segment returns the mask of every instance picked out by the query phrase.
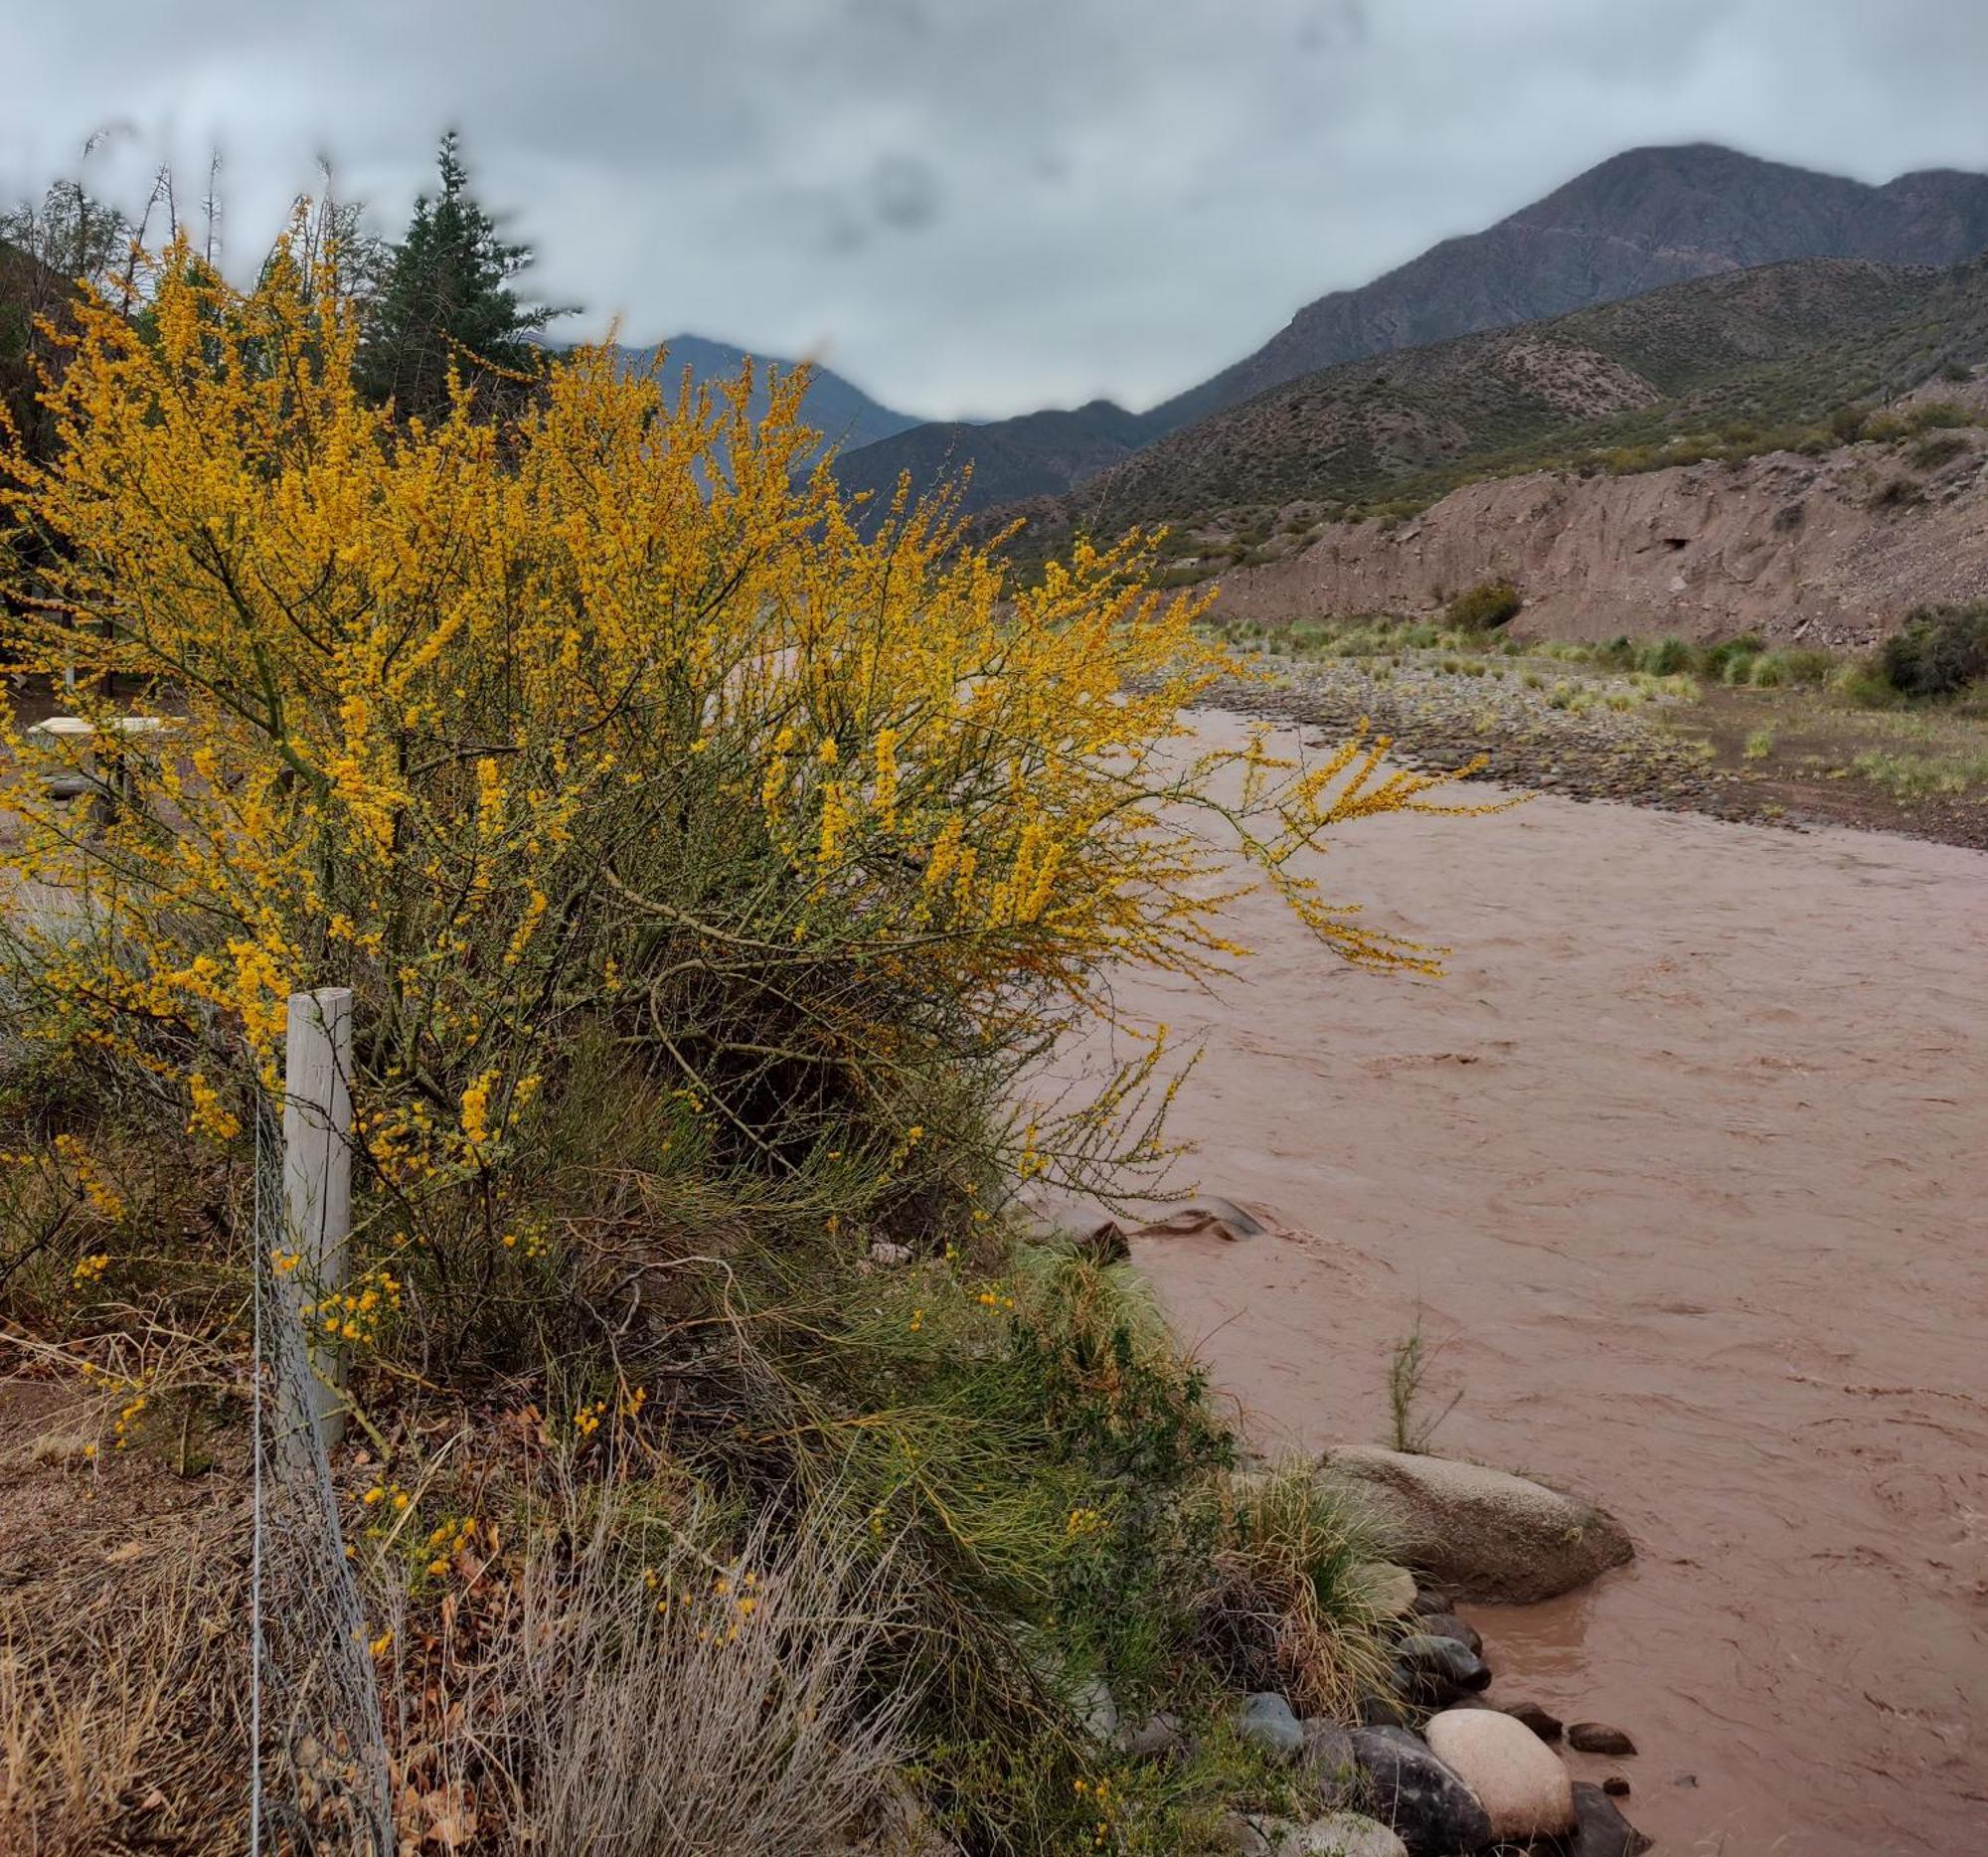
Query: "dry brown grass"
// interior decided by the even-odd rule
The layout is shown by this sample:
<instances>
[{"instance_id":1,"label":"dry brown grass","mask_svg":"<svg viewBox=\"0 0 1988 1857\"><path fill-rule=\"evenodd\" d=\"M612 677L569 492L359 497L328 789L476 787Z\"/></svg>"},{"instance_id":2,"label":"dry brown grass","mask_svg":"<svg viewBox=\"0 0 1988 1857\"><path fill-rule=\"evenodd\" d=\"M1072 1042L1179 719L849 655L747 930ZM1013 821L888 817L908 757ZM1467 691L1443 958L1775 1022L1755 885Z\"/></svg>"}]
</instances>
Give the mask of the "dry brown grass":
<instances>
[{"instance_id":1,"label":"dry brown grass","mask_svg":"<svg viewBox=\"0 0 1988 1857\"><path fill-rule=\"evenodd\" d=\"M362 1550L370 1627L394 1632L380 1667L403 1849L480 1857L517 1852L784 1853L832 1848L842 1829L888 1814L913 1695L884 1678L908 1621L889 1554L819 1514L742 1529L653 1483L571 1482L554 1475L479 1539L443 1584L414 1578L399 1542ZM249 1674L248 1504L233 1454L204 1476L175 1475L167 1447L86 1459L83 1447L104 1435L100 1400L86 1389L19 1381L0 1389L0 1556L10 1587L0 1601L0 1850L8 1857L86 1857L159 1850L197 1857L247 1848ZM279 1791L296 1777L276 1760L269 1777Z\"/></svg>"},{"instance_id":2,"label":"dry brown grass","mask_svg":"<svg viewBox=\"0 0 1988 1857\"><path fill-rule=\"evenodd\" d=\"M81 1440L94 1434L96 1415L76 1402L16 1388L0 1407L0 1507L9 1589L0 1602L0 1850L21 1857L94 1857L125 1851L208 1853L242 1849L246 1837L248 1681L246 1510L142 1458L120 1460L112 1477L81 1458Z\"/></svg>"},{"instance_id":3,"label":"dry brown grass","mask_svg":"<svg viewBox=\"0 0 1988 1857\"><path fill-rule=\"evenodd\" d=\"M879 1661L903 1612L890 1563L825 1518L802 1517L776 1539L761 1524L721 1559L698 1544L717 1535L698 1514L663 1523L639 1497L593 1485L528 1522L503 1592L477 1613L445 1606L437 1629L396 1630L409 1653L397 1672L403 1715L395 1726L402 1834L442 1849L707 1854L746 1857L831 1848L841 1830L882 1807L904 1751L899 1739L914 1697L877 1688Z\"/></svg>"}]
</instances>

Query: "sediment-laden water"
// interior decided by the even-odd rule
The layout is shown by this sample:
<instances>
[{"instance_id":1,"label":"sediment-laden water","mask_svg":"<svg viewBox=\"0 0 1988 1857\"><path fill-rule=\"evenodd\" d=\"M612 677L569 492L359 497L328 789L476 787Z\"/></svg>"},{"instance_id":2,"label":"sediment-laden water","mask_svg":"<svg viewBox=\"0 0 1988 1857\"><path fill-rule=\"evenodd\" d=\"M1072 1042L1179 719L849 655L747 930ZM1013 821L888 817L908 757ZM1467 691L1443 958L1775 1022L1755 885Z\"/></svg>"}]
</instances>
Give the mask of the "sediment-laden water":
<instances>
[{"instance_id":1,"label":"sediment-laden water","mask_svg":"<svg viewBox=\"0 0 1988 1857\"><path fill-rule=\"evenodd\" d=\"M1988 854L1841 829L1798 834L1546 797L1489 819L1382 818L1349 829L1321 869L1331 893L1366 901L1376 922L1455 949L1444 979L1374 977L1321 955L1265 897L1239 904L1235 921L1260 955L1214 998L1175 983L1126 982L1121 1007L1208 1035L1207 1060L1178 1105L1174 1131L1200 1143L1190 1172L1212 1191L1267 1207L1296 1232L1234 1243L1210 1236L1141 1241L1136 1257L1266 1442L1386 1441L1389 1346L1419 1318L1438 1354L1433 1405L1462 1390L1433 1447L1568 1483L1611 1507L1638 1540L1636 1565L1547 1607L1473 1610L1499 1678L1493 1694L1626 1727L1643 1750L1633 1762L1570 1758L1585 1773L1627 1773L1630 1815L1669 1849L1866 1857L1988 1850Z\"/></svg>"}]
</instances>

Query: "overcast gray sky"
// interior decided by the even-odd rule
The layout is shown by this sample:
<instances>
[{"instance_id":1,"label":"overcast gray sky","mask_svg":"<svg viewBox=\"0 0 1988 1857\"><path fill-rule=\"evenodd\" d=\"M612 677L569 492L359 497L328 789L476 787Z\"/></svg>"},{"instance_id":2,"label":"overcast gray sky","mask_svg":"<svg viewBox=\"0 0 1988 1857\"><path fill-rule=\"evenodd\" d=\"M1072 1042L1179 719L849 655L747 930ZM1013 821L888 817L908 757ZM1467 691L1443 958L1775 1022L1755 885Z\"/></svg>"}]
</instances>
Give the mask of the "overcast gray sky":
<instances>
[{"instance_id":1,"label":"overcast gray sky","mask_svg":"<svg viewBox=\"0 0 1988 1857\"><path fill-rule=\"evenodd\" d=\"M1624 146L1705 138L1874 181L1919 166L1988 167L1988 4L1981 0L0 0L0 190L11 198L67 170L92 128L124 126L83 171L98 191L131 199L161 155L174 156L197 198L210 144L224 151L228 234L237 262L262 249L322 150L392 232L426 179L439 127L459 123L481 195L539 249L541 293L587 305L586 333L617 313L631 342L688 329L776 353L814 353L888 403L926 415L997 414L1108 395L1146 406L1247 352L1314 295L1368 279L1444 236L1485 225Z\"/></svg>"}]
</instances>

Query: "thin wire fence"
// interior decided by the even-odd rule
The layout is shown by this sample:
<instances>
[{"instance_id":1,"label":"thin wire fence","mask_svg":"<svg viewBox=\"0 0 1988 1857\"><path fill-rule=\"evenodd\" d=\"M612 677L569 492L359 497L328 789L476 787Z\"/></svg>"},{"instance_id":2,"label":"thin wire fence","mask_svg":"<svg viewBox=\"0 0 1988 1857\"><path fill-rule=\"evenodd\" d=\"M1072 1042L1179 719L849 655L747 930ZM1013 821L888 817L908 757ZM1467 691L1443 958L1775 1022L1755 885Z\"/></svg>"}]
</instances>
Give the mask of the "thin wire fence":
<instances>
[{"instance_id":1,"label":"thin wire fence","mask_svg":"<svg viewBox=\"0 0 1988 1857\"><path fill-rule=\"evenodd\" d=\"M345 1549L328 1457L315 1426L284 1417L310 1411L311 1367L293 1299L278 1282L275 1260L293 1250L285 1219L282 1135L278 1108L264 1099L255 1122L255 1385L254 1539L252 1551L251 1855L337 1853L342 1857L391 1857L396 1848L383 1715L361 1593Z\"/></svg>"}]
</instances>

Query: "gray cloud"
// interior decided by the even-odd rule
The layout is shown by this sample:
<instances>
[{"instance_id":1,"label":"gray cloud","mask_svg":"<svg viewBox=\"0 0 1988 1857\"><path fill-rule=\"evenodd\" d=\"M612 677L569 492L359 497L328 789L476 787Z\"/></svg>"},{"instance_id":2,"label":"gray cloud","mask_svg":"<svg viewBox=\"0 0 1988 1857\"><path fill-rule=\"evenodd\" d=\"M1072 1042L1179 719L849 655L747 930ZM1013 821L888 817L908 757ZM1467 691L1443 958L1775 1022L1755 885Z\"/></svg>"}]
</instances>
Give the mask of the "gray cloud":
<instances>
[{"instance_id":1,"label":"gray cloud","mask_svg":"<svg viewBox=\"0 0 1988 1857\"><path fill-rule=\"evenodd\" d=\"M230 252L248 264L323 152L392 231L426 178L434 134L459 123L481 191L541 253L540 288L644 341L684 327L776 352L815 352L891 403L929 413L1003 413L1104 393L1145 405L1237 358L1322 290L1360 282L1443 237L1488 223L1620 147L1703 137L1875 181L1921 166L1987 167L1988 8L1928 0L357 0L310 10L256 0L0 0L0 192L19 193L73 167L85 134L115 120L133 125L89 158L93 185L133 201L162 157L183 171L182 211L202 192L209 145L224 149Z\"/></svg>"}]
</instances>

